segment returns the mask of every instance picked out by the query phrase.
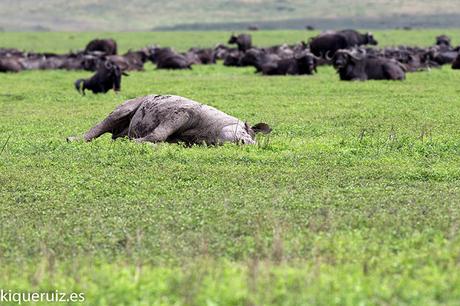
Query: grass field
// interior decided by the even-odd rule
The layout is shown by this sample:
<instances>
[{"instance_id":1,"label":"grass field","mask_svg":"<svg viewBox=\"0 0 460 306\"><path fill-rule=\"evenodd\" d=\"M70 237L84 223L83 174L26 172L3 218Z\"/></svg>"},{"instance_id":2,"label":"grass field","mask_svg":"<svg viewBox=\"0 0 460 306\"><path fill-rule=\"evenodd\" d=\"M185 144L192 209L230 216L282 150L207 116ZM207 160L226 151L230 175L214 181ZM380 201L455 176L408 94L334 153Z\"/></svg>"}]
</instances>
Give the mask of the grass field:
<instances>
[{"instance_id":1,"label":"grass field","mask_svg":"<svg viewBox=\"0 0 460 306\"><path fill-rule=\"evenodd\" d=\"M264 77L254 74L252 68L228 68L221 65L195 67L190 71L157 71L149 64L146 72L134 73L123 79L121 94L79 96L71 84L76 78L90 76L89 72L35 71L0 75L0 288L18 291L42 291L83 292L90 305L460 305L460 107L459 72L449 68L409 74L404 82L341 82L331 67L320 67L318 75L297 77ZM152 93L182 95L213 106L251 123L268 122L274 128L271 136L260 139L258 146L185 147L178 145L142 145L123 140L113 142L108 135L89 143L66 143L65 137L86 131L125 99ZM109 35L119 39L122 50L152 43L174 46L181 50L198 45L212 45L226 40L228 33L127 33ZM3 46L61 52L84 45L90 38L110 34L22 33L0 33ZM441 31L410 32L376 32L375 37L384 44L429 45ZM259 32L255 38L256 44L263 45L307 39L300 32ZM458 31L444 31L452 36Z\"/></svg>"}]
</instances>

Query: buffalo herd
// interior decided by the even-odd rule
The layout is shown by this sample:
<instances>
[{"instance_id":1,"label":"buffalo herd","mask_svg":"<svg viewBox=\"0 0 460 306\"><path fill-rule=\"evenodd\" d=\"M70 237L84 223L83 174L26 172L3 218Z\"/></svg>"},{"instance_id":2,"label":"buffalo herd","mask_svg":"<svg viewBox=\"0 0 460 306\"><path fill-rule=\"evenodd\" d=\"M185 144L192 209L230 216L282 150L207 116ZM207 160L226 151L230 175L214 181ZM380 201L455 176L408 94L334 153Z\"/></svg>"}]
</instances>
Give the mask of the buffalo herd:
<instances>
[{"instance_id":1,"label":"buffalo herd","mask_svg":"<svg viewBox=\"0 0 460 306\"><path fill-rule=\"evenodd\" d=\"M95 93L105 93L111 89L118 92L121 87L121 77L131 71L144 71L144 63L151 62L159 69L192 69L192 65L203 65L216 64L220 59L224 66L245 67L254 67L256 73L264 75L311 75L316 73L318 65L332 65L336 70L341 80L404 80L406 73L436 68L449 63L453 69L460 69L460 47L452 47L450 37L443 35L437 37L434 45L430 47L401 46L380 48L375 47L378 43L372 33L360 33L354 30L325 31L307 41L291 45L283 44L261 48L253 45L251 35L246 34L232 35L228 41L229 45L219 44L213 48L192 48L185 52L180 52L168 47L150 46L137 50L131 50L119 56L117 42L112 39L95 39L89 42L82 51L63 54L27 52L11 48L0 48L0 72L19 72L25 70L44 69L86 70L96 72L90 79L80 79L75 82L75 88L83 95L87 89Z\"/></svg>"},{"instance_id":2,"label":"buffalo herd","mask_svg":"<svg viewBox=\"0 0 460 306\"><path fill-rule=\"evenodd\" d=\"M118 46L114 39L96 39L89 42L83 50L65 54L26 52L11 48L0 48L0 72L18 72L26 70L60 69L93 71L94 75L86 79L81 78L74 82L75 89L84 96L87 89L96 94L114 90L117 94L121 89L122 76L128 76L129 71L144 71L144 63L151 62L158 69L192 69L192 65L210 65L222 61L224 66L245 67L254 67L256 73L263 75L314 75L319 65L331 65L338 73L340 80L349 81L384 80L405 80L406 73L436 68L450 63L453 69L460 69L460 47L452 46L450 37L443 35L436 37L435 45L428 47L401 46L380 48L376 47L378 43L371 33L360 33L354 30L326 31L310 39L308 43L284 44L261 48L253 45L251 36L247 34L231 35L228 44L219 44L212 48L192 48L185 52L179 52L171 48L154 45L137 50L130 50L123 54L118 54ZM201 144L216 145L228 142L243 144L256 144L255 134L260 133L268 134L272 129L264 122L252 126L245 122L212 107L180 96L152 95L126 101L118 107L101 122L81 136L69 137L68 141L82 140L90 141L106 133L111 133L113 138L126 137L138 142L179 142L188 145Z\"/></svg>"}]
</instances>

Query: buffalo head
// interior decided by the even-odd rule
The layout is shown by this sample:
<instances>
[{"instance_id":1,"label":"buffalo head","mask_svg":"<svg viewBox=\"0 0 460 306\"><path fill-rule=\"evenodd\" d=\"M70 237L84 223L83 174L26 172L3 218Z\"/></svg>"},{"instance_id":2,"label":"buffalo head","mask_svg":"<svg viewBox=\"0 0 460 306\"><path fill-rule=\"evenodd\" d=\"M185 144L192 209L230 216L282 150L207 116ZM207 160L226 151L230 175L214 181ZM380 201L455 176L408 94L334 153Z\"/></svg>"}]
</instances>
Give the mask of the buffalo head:
<instances>
[{"instance_id":1,"label":"buffalo head","mask_svg":"<svg viewBox=\"0 0 460 306\"><path fill-rule=\"evenodd\" d=\"M440 46L444 46L449 47L451 46L451 38L446 35L441 35L436 37L436 45Z\"/></svg>"},{"instance_id":2,"label":"buffalo head","mask_svg":"<svg viewBox=\"0 0 460 306\"><path fill-rule=\"evenodd\" d=\"M365 55L364 51L358 51L362 54L356 54L359 52L355 50L353 50L342 49L337 51L332 59L328 59L332 61L332 65L333 63L334 68L339 69L346 67L350 62L356 61L360 61L363 57Z\"/></svg>"},{"instance_id":3,"label":"buffalo head","mask_svg":"<svg viewBox=\"0 0 460 306\"><path fill-rule=\"evenodd\" d=\"M238 37L234 34L232 34L229 39L228 44L233 44L237 43L237 41Z\"/></svg>"},{"instance_id":4,"label":"buffalo head","mask_svg":"<svg viewBox=\"0 0 460 306\"><path fill-rule=\"evenodd\" d=\"M94 93L105 93L111 89L112 89L116 92L120 92L121 82L121 77L126 74L122 73L120 67L111 61L107 60L100 64L95 75L94 75L89 79L81 79L77 80L74 84L77 91L83 95L85 95L85 89L91 90Z\"/></svg>"},{"instance_id":5,"label":"buffalo head","mask_svg":"<svg viewBox=\"0 0 460 306\"><path fill-rule=\"evenodd\" d=\"M369 32L365 34L365 39L366 37L367 44L372 45L377 45L378 43L377 39L376 41L372 33L370 32Z\"/></svg>"},{"instance_id":6,"label":"buffalo head","mask_svg":"<svg viewBox=\"0 0 460 306\"><path fill-rule=\"evenodd\" d=\"M309 74L313 72L314 70L316 73L316 67L319 60L321 60L321 59L310 52L308 51L310 50L306 50L294 56L295 59L298 65L301 69L306 71Z\"/></svg>"}]
</instances>

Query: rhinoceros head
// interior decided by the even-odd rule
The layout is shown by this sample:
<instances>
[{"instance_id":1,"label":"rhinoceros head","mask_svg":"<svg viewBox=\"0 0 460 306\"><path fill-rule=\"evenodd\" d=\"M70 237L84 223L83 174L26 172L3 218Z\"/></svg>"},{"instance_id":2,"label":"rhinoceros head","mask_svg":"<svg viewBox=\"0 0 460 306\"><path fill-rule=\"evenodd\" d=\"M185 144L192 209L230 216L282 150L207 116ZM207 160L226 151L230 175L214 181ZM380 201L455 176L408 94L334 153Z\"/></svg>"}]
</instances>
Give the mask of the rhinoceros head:
<instances>
[{"instance_id":1,"label":"rhinoceros head","mask_svg":"<svg viewBox=\"0 0 460 306\"><path fill-rule=\"evenodd\" d=\"M249 124L241 122L230 125L225 126L222 130L219 136L219 140L222 142L230 142L246 144L255 144L255 134L260 133L267 134L271 132L271 129L268 124L264 123L259 123L251 127Z\"/></svg>"}]
</instances>

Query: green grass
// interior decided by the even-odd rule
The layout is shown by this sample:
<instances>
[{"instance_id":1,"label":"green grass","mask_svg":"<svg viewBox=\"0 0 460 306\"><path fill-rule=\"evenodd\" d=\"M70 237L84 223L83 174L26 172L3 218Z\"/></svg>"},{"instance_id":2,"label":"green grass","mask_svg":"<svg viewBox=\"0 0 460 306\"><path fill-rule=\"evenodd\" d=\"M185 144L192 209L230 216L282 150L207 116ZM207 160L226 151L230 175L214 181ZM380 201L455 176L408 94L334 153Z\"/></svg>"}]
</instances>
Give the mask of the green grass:
<instances>
[{"instance_id":1,"label":"green grass","mask_svg":"<svg viewBox=\"0 0 460 306\"><path fill-rule=\"evenodd\" d=\"M157 44L161 46L171 46L180 51L187 51L191 46L198 47L213 47L219 43L226 43L233 32L214 32L210 31L200 32L151 32L129 33L100 32L96 33L88 32L77 33L67 32L48 32L44 33L30 32L0 32L0 47L13 47L28 51L47 52L57 52L64 53L70 50L82 50L90 40L96 38L114 38L118 43L119 53L123 53L130 49L138 49L150 45ZM410 31L392 30L378 31L375 36L381 46L405 45L432 46L435 42L435 37L441 34L452 36L452 44L455 46L460 44L460 39L458 35L458 29L418 29ZM295 31L279 30L275 31L264 31L252 32L253 44L257 46L269 46L284 43L292 44L302 41L308 42L308 39L317 35L318 31Z\"/></svg>"},{"instance_id":2,"label":"green grass","mask_svg":"<svg viewBox=\"0 0 460 306\"><path fill-rule=\"evenodd\" d=\"M302 77L264 77L253 74L252 68L229 68L221 66L196 66L190 71L157 71L149 64L146 72L134 73L123 79L121 94L79 96L72 86L74 80L91 74L87 72L35 71L2 75L0 85L0 148L11 137L0 157L0 288L21 291L45 291L84 292L89 305L458 305L460 298L460 167L460 111L459 72L449 68L409 74L405 82L340 82L331 67L320 67L318 75ZM182 95L213 106L251 123L268 122L273 128L272 135L255 146L185 147L168 144L153 146L121 140L113 142L108 135L89 143L65 143L66 136L83 133L125 99L153 93ZM120 40L123 49L142 46L153 40L182 49L195 45L209 45L224 40L228 33L171 33L112 34ZM76 35L71 42L65 33L34 34L37 40L28 39L32 34L0 33L0 39L8 45L29 49L60 51L81 46L94 34ZM387 44L405 42L428 45L438 32L378 32L375 37ZM299 40L301 32L261 32L256 35L261 45Z\"/></svg>"}]
</instances>

